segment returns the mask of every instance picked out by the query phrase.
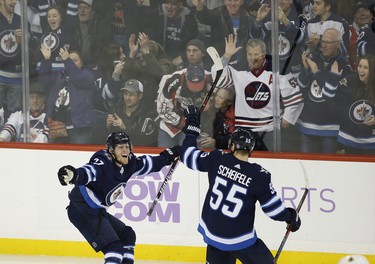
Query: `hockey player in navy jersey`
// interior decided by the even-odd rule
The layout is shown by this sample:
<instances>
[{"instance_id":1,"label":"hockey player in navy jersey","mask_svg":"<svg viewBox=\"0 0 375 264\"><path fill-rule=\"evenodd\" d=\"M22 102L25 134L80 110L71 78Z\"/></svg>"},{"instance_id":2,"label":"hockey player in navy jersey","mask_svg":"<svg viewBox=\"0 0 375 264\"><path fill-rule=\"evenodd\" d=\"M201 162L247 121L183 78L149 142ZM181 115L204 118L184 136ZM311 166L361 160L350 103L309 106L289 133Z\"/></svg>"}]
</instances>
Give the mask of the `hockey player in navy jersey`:
<instances>
[{"instance_id":1,"label":"hockey player in navy jersey","mask_svg":"<svg viewBox=\"0 0 375 264\"><path fill-rule=\"evenodd\" d=\"M230 154L219 150L214 150L210 152L205 152L197 148L196 140L200 133L200 118L199 109L191 106L185 112L186 124L183 130L186 135L181 150L181 161L189 168L208 173L209 186L204 203L198 230L202 235L207 245L206 264L234 264L238 258L243 264L272 264L274 259L272 254L262 240L258 238L254 227L255 207L257 200L265 214L274 220L287 222L292 232L297 231L302 223L295 209L291 208L286 208L274 189L271 182L271 176L269 172L256 163L249 163L248 158L253 150L255 143L255 137L250 130L239 128L232 133L229 143Z\"/></svg>"},{"instance_id":2,"label":"hockey player in navy jersey","mask_svg":"<svg viewBox=\"0 0 375 264\"><path fill-rule=\"evenodd\" d=\"M179 154L180 146L175 146L164 150L157 156L144 155L139 157L135 156L132 151L132 145L128 135L123 132L114 132L108 136L106 144L106 149L96 152L91 158L87 164L77 169L70 165L63 166L59 169L58 174L59 181L63 185L74 184L75 186L69 194L70 203L67 209L68 217L73 224L81 233L93 248L96 252L103 251L105 264L130 264L134 263L134 248L136 239L136 235L132 228L107 212L108 207L114 204L123 191L128 180L133 176L144 175L160 170L165 166L171 164Z\"/></svg>"}]
</instances>

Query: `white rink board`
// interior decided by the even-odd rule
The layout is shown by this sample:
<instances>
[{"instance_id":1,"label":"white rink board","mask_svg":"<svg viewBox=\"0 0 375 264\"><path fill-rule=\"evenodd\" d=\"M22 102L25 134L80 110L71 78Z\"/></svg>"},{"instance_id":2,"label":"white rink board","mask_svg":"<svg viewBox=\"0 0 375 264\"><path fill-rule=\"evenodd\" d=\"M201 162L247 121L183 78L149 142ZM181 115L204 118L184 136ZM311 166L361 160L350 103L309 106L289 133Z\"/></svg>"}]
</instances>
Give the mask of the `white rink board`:
<instances>
[{"instance_id":1,"label":"white rink board","mask_svg":"<svg viewBox=\"0 0 375 264\"><path fill-rule=\"evenodd\" d=\"M362 162L340 162L303 160L309 178L311 190L301 211L302 227L297 233L291 234L284 249L294 251L344 253L375 254L375 164ZM84 241L81 236L68 220L65 209L68 203L67 193L70 187L64 187L59 184L56 173L60 166L68 164L78 167L86 163L94 152L81 151L35 150L23 149L0 149L0 178L2 182L0 186L0 205L1 213L0 238L11 238L45 240ZM204 173L199 174L186 168L180 163L165 191L165 198L161 201L151 217L146 216L147 210L164 178L163 174L155 173L142 179L136 178L129 182L122 198L110 211L135 229L137 233L137 244L194 246L205 246L196 229L207 184L207 180ZM262 159L255 158L250 161L259 163L272 173L274 187L287 206L297 205L303 192L304 182L302 169L298 160ZM270 219L258 207L255 225L258 234L273 250L277 250L285 231L285 223L275 222Z\"/></svg>"}]
</instances>

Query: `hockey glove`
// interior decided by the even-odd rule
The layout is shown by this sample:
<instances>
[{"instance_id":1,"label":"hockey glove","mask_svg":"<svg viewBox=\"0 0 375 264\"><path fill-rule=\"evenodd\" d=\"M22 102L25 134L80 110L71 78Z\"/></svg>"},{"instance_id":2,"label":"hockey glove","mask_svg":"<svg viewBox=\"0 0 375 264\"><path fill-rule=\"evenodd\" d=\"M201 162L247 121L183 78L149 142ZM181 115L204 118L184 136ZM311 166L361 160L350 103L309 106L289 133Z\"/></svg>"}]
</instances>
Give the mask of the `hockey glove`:
<instances>
[{"instance_id":1,"label":"hockey glove","mask_svg":"<svg viewBox=\"0 0 375 264\"><path fill-rule=\"evenodd\" d=\"M58 178L60 182L63 186L65 186L69 184L75 184L76 181L78 176L77 170L72 166L71 165L68 165L61 167L58 172Z\"/></svg>"},{"instance_id":2,"label":"hockey glove","mask_svg":"<svg viewBox=\"0 0 375 264\"><path fill-rule=\"evenodd\" d=\"M183 132L187 135L189 134L197 137L199 136L201 131L200 128L200 112L198 108L192 105L190 105L187 110L184 111L185 116L186 120L185 127L183 128Z\"/></svg>"},{"instance_id":3,"label":"hockey glove","mask_svg":"<svg viewBox=\"0 0 375 264\"><path fill-rule=\"evenodd\" d=\"M301 220L298 213L295 209L291 208L286 208L291 214L291 219L288 221L286 221L288 225L287 228L287 229L290 228L291 232L295 232L296 231L300 228L301 224Z\"/></svg>"},{"instance_id":4,"label":"hockey glove","mask_svg":"<svg viewBox=\"0 0 375 264\"><path fill-rule=\"evenodd\" d=\"M178 156L179 158L180 154L181 146L177 145L174 146L166 149L161 152L160 155L162 155L166 157L169 161L171 164Z\"/></svg>"}]
</instances>

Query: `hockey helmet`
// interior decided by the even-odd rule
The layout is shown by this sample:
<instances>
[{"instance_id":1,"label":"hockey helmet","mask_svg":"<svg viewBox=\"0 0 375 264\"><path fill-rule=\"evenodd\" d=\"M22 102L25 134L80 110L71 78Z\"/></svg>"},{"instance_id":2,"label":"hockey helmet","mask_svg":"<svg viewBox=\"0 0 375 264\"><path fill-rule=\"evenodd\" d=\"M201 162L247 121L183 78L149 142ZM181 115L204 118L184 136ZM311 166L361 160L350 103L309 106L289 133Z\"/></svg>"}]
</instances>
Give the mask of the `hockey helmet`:
<instances>
[{"instance_id":1,"label":"hockey helmet","mask_svg":"<svg viewBox=\"0 0 375 264\"><path fill-rule=\"evenodd\" d=\"M360 255L349 255L339 259L341 260L337 263L340 264L369 264L369 262L364 256Z\"/></svg>"},{"instance_id":2,"label":"hockey helmet","mask_svg":"<svg viewBox=\"0 0 375 264\"><path fill-rule=\"evenodd\" d=\"M130 148L130 151L132 151L132 145L129 136L124 132L113 132L107 137L106 144L107 149L114 149L117 144L121 144L128 143Z\"/></svg>"},{"instance_id":3,"label":"hockey helmet","mask_svg":"<svg viewBox=\"0 0 375 264\"><path fill-rule=\"evenodd\" d=\"M230 149L232 144L234 144L234 150L248 150L249 152L253 151L255 144L255 136L253 132L251 130L242 128L237 128L231 135L229 140L228 147Z\"/></svg>"}]
</instances>

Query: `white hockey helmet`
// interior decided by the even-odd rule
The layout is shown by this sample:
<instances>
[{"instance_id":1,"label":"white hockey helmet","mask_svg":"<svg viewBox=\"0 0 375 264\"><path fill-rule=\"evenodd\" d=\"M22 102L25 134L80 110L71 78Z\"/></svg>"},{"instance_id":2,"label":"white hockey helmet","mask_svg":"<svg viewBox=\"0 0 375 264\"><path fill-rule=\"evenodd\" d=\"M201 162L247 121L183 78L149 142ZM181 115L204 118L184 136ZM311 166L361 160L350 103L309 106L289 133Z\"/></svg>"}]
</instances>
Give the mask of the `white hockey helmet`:
<instances>
[{"instance_id":1,"label":"white hockey helmet","mask_svg":"<svg viewBox=\"0 0 375 264\"><path fill-rule=\"evenodd\" d=\"M337 263L340 264L369 264L369 262L364 256L358 255L349 255L339 259L341 260Z\"/></svg>"}]
</instances>

